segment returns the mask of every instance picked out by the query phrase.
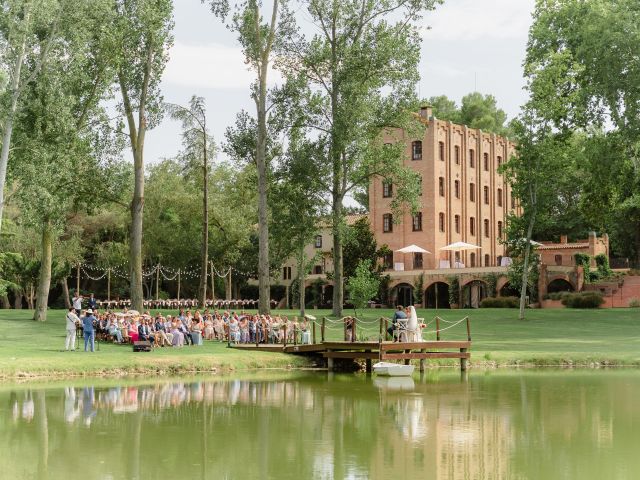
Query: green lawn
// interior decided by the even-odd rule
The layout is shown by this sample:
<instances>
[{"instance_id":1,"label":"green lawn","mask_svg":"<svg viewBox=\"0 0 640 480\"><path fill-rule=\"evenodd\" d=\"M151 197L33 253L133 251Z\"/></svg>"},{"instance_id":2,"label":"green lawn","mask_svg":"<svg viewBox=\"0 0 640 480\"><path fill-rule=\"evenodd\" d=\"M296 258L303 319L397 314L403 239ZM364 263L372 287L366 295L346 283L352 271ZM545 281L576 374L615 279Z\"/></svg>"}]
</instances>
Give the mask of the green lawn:
<instances>
[{"instance_id":1,"label":"green lawn","mask_svg":"<svg viewBox=\"0 0 640 480\"><path fill-rule=\"evenodd\" d=\"M564 310L528 310L526 322L517 321L517 311L505 309L482 309L478 310L440 310L437 315L451 322L467 316L471 319L472 351L472 365L586 365L599 364L640 366L640 309ZM181 349L157 349L150 353L134 354L128 346L101 344L100 351L93 354L81 352L61 352L64 342L64 311L52 310L46 323L36 323L30 320L32 313L28 311L0 310L0 376L9 377L27 374L91 374L153 371L165 374L190 371L201 371L271 367L300 366L305 364L305 360L298 357L275 353L239 351L226 348L226 344L206 341L204 347L185 347ZM381 316L389 316L393 310L366 310L361 317L364 322L358 326L358 336L377 340L379 327L375 320ZM466 339L466 329L463 323L442 333L442 340ZM328 323L327 338L339 339L343 331L339 324ZM419 316L430 322L436 314L434 310L419 309ZM330 313L324 309L310 312L319 319ZM425 338L435 338L433 331L435 323L430 323ZM290 317L296 312L286 311ZM449 325L443 321L441 328Z\"/></svg>"}]
</instances>

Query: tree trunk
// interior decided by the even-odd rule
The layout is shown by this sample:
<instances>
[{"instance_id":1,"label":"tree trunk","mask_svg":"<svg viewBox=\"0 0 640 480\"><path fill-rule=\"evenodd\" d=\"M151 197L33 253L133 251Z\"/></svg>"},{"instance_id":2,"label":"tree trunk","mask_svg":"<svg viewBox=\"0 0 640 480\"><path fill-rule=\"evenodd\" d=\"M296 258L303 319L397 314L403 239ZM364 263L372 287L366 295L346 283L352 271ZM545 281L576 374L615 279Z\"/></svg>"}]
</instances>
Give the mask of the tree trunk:
<instances>
[{"instance_id":1,"label":"tree trunk","mask_svg":"<svg viewBox=\"0 0 640 480\"><path fill-rule=\"evenodd\" d=\"M256 157L258 184L258 209L259 243L258 279L259 287L259 314L270 314L270 280L269 247L268 212L267 195L267 178L266 145L267 130L266 125L266 98L267 94L266 67L266 62L260 79L257 115L258 124Z\"/></svg>"},{"instance_id":2,"label":"tree trunk","mask_svg":"<svg viewBox=\"0 0 640 480\"><path fill-rule=\"evenodd\" d=\"M14 120L17 109L19 94L20 76L26 48L26 35L25 33L14 68L11 89L11 98L10 105L4 123L4 130L2 136L2 144L0 152L0 233L2 230L2 220L4 209L4 193L9 154Z\"/></svg>"},{"instance_id":3,"label":"tree trunk","mask_svg":"<svg viewBox=\"0 0 640 480\"><path fill-rule=\"evenodd\" d=\"M201 253L201 268L199 294L199 303L204 308L206 304L207 294L208 251L208 229L209 225L208 206L208 169L207 146L207 139L206 122L203 127L204 146L203 151L203 227Z\"/></svg>"},{"instance_id":4,"label":"tree trunk","mask_svg":"<svg viewBox=\"0 0 640 480\"><path fill-rule=\"evenodd\" d=\"M48 220L43 223L42 238L42 245L41 265L36 300L36 307L34 315L34 320L43 322L46 321L52 269L52 233L51 224Z\"/></svg>"},{"instance_id":5,"label":"tree trunk","mask_svg":"<svg viewBox=\"0 0 640 480\"><path fill-rule=\"evenodd\" d=\"M22 291L15 291L14 305L14 309L22 309L23 305L23 295Z\"/></svg>"},{"instance_id":6,"label":"tree trunk","mask_svg":"<svg viewBox=\"0 0 640 480\"><path fill-rule=\"evenodd\" d=\"M305 301L306 303L305 294L305 281L304 248L304 244L300 251L300 255L298 261L298 268L299 288L300 315L303 319L305 315Z\"/></svg>"},{"instance_id":7,"label":"tree trunk","mask_svg":"<svg viewBox=\"0 0 640 480\"><path fill-rule=\"evenodd\" d=\"M6 293L1 297L0 298L0 303L2 304L2 308L5 309L9 309L11 308L9 299L7 293Z\"/></svg>"},{"instance_id":8,"label":"tree trunk","mask_svg":"<svg viewBox=\"0 0 640 480\"><path fill-rule=\"evenodd\" d=\"M529 268L529 259L531 247L531 238L535 221L535 208L530 218L526 238L527 243L525 249L523 265L522 282L520 296L519 317L520 321L525 319L525 303L527 291Z\"/></svg>"},{"instance_id":9,"label":"tree trunk","mask_svg":"<svg viewBox=\"0 0 640 480\"><path fill-rule=\"evenodd\" d=\"M68 309L72 307L72 305L70 301L70 297L69 292L67 281L67 277L63 277L60 281L63 291L63 295L65 306Z\"/></svg>"},{"instance_id":10,"label":"tree trunk","mask_svg":"<svg viewBox=\"0 0 640 480\"><path fill-rule=\"evenodd\" d=\"M344 298L343 283L343 241L342 236L343 232L342 223L342 199L336 199L335 193L332 210L333 234L333 279L334 283L333 298L333 305L332 312L334 316L341 317L343 312L343 302Z\"/></svg>"},{"instance_id":11,"label":"tree trunk","mask_svg":"<svg viewBox=\"0 0 640 480\"><path fill-rule=\"evenodd\" d=\"M144 295L143 291L142 260L143 216L144 202L144 166L143 155L141 149L134 149L134 169L135 179L134 192L131 204L131 221L132 219L130 234L130 290L131 308L140 312L143 312L143 303Z\"/></svg>"}]
</instances>

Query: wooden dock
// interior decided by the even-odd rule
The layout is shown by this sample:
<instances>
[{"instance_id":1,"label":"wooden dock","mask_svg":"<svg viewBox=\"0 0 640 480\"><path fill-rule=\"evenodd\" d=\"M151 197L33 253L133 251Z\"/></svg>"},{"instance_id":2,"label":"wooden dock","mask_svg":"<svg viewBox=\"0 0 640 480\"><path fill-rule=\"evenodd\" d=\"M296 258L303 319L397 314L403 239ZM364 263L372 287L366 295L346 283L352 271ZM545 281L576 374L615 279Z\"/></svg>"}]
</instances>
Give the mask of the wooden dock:
<instances>
[{"instance_id":1,"label":"wooden dock","mask_svg":"<svg viewBox=\"0 0 640 480\"><path fill-rule=\"evenodd\" d=\"M400 342L384 341L380 342L368 341L326 341L314 344L283 345L279 344L234 344L232 348L245 350L278 352L301 355L318 355L327 359L327 367L332 371L335 359L365 360L367 373L371 371L372 360L380 361L401 360L407 365L412 360L420 360L420 371L424 371L425 361L432 359L459 359L461 370L465 371L470 355L471 341L442 341Z\"/></svg>"}]
</instances>

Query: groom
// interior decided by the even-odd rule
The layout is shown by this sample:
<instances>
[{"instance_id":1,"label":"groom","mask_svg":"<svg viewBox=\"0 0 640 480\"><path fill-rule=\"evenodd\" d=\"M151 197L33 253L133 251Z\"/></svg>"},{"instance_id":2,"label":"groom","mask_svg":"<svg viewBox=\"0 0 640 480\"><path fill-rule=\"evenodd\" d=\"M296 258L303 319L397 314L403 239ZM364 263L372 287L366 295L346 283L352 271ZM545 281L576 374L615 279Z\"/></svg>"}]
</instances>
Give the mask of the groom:
<instances>
[{"instance_id":1,"label":"groom","mask_svg":"<svg viewBox=\"0 0 640 480\"><path fill-rule=\"evenodd\" d=\"M402 305L398 305L396 310L392 318L392 325L388 327L387 332L395 341L397 340L394 333L397 328L397 323L399 319L407 319L407 315Z\"/></svg>"}]
</instances>

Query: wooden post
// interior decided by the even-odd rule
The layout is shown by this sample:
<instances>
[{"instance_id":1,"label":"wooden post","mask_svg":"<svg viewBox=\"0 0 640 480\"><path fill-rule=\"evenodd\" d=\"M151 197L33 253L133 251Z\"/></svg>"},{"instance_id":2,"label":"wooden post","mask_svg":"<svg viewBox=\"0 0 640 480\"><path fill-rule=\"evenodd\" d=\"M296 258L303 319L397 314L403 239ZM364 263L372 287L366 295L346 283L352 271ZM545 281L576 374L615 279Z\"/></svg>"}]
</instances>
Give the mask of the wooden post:
<instances>
[{"instance_id":1,"label":"wooden post","mask_svg":"<svg viewBox=\"0 0 640 480\"><path fill-rule=\"evenodd\" d=\"M343 332L344 340L346 343L347 339L347 332L346 321L346 317L343 317Z\"/></svg>"},{"instance_id":2,"label":"wooden post","mask_svg":"<svg viewBox=\"0 0 640 480\"><path fill-rule=\"evenodd\" d=\"M77 297L80 293L80 265L78 262L77 269L76 290L76 295Z\"/></svg>"},{"instance_id":3,"label":"wooden post","mask_svg":"<svg viewBox=\"0 0 640 480\"><path fill-rule=\"evenodd\" d=\"M259 334L261 330L260 322L257 322L256 325L256 335L255 333L256 348L259 347L259 342L260 336Z\"/></svg>"},{"instance_id":4,"label":"wooden post","mask_svg":"<svg viewBox=\"0 0 640 480\"><path fill-rule=\"evenodd\" d=\"M316 324L315 320L313 321L312 322L312 340L313 344L316 344Z\"/></svg>"},{"instance_id":5,"label":"wooden post","mask_svg":"<svg viewBox=\"0 0 640 480\"><path fill-rule=\"evenodd\" d=\"M296 324L294 324L293 342L295 346L296 344L297 346L297 338L298 328Z\"/></svg>"},{"instance_id":6,"label":"wooden post","mask_svg":"<svg viewBox=\"0 0 640 480\"><path fill-rule=\"evenodd\" d=\"M326 321L326 317L323 317L322 321L321 330L321 341L324 342L325 340L325 330L326 326L325 321Z\"/></svg>"},{"instance_id":7,"label":"wooden post","mask_svg":"<svg viewBox=\"0 0 640 480\"><path fill-rule=\"evenodd\" d=\"M156 301L160 300L159 299L159 291L160 271L160 264L158 264L156 268Z\"/></svg>"},{"instance_id":8,"label":"wooden post","mask_svg":"<svg viewBox=\"0 0 640 480\"><path fill-rule=\"evenodd\" d=\"M419 370L420 372L424 372L425 370L425 359L421 357L419 365ZM420 352L423 353L425 352L425 349L421 349Z\"/></svg>"},{"instance_id":9,"label":"wooden post","mask_svg":"<svg viewBox=\"0 0 640 480\"><path fill-rule=\"evenodd\" d=\"M287 342L287 326L285 323L283 330L283 344L286 348Z\"/></svg>"},{"instance_id":10,"label":"wooden post","mask_svg":"<svg viewBox=\"0 0 640 480\"><path fill-rule=\"evenodd\" d=\"M435 319L436 321L436 340L439 341L440 339L440 325L439 320L440 320L438 316L437 315Z\"/></svg>"},{"instance_id":11,"label":"wooden post","mask_svg":"<svg viewBox=\"0 0 640 480\"><path fill-rule=\"evenodd\" d=\"M327 357L327 368L329 371L333 371L334 367L334 359L331 357Z\"/></svg>"},{"instance_id":12,"label":"wooden post","mask_svg":"<svg viewBox=\"0 0 640 480\"><path fill-rule=\"evenodd\" d=\"M462 358L461 357L460 362L461 371L466 371L467 369L467 360L466 358ZM468 349L464 348L460 348L460 352L462 353L466 353Z\"/></svg>"},{"instance_id":13,"label":"wooden post","mask_svg":"<svg viewBox=\"0 0 640 480\"><path fill-rule=\"evenodd\" d=\"M111 292L110 288L111 280L111 269L110 266L107 270L107 281L108 293L107 297L108 303L111 299ZM66 278L65 281L66 283Z\"/></svg>"},{"instance_id":14,"label":"wooden post","mask_svg":"<svg viewBox=\"0 0 640 480\"><path fill-rule=\"evenodd\" d=\"M383 317L380 317L379 322L379 336L381 337L383 333Z\"/></svg>"},{"instance_id":15,"label":"wooden post","mask_svg":"<svg viewBox=\"0 0 640 480\"><path fill-rule=\"evenodd\" d=\"M369 374L372 373L372 362L371 358L366 358L365 363L366 374L367 373ZM369 353L372 351L370 350L365 350L365 353Z\"/></svg>"},{"instance_id":16,"label":"wooden post","mask_svg":"<svg viewBox=\"0 0 640 480\"><path fill-rule=\"evenodd\" d=\"M384 328L383 337L386 341L388 335L389 321L388 317L387 319L386 317L384 320Z\"/></svg>"},{"instance_id":17,"label":"wooden post","mask_svg":"<svg viewBox=\"0 0 640 480\"><path fill-rule=\"evenodd\" d=\"M177 300L180 301L181 279L181 271L179 268L177 275L178 284L177 287Z\"/></svg>"},{"instance_id":18,"label":"wooden post","mask_svg":"<svg viewBox=\"0 0 640 480\"><path fill-rule=\"evenodd\" d=\"M410 363L410 359L409 358L405 358L404 360L404 364L407 365L411 364ZM412 353L410 349L405 349L404 352L406 354Z\"/></svg>"},{"instance_id":19,"label":"wooden post","mask_svg":"<svg viewBox=\"0 0 640 480\"><path fill-rule=\"evenodd\" d=\"M468 340L469 342L471 341L470 326L470 321L469 317L466 317L466 321L467 331Z\"/></svg>"},{"instance_id":20,"label":"wooden post","mask_svg":"<svg viewBox=\"0 0 640 480\"><path fill-rule=\"evenodd\" d=\"M356 317L352 317L351 327L352 333L352 340L350 341L355 342L357 334L356 336L357 319Z\"/></svg>"}]
</instances>

